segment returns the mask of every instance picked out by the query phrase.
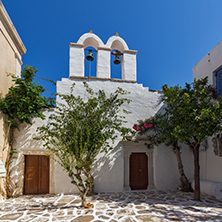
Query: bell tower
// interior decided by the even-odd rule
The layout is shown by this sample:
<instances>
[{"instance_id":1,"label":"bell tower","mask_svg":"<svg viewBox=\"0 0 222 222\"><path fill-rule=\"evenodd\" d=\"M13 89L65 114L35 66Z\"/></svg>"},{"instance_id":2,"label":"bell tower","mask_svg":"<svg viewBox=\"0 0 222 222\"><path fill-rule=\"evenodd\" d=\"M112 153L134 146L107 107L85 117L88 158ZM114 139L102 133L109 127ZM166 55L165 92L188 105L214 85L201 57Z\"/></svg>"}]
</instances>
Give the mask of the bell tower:
<instances>
[{"instance_id":1,"label":"bell tower","mask_svg":"<svg viewBox=\"0 0 222 222\"><path fill-rule=\"evenodd\" d=\"M137 63L136 59L137 51L135 50L129 50L129 49L125 41L116 33L115 36L111 36L105 45L102 40L96 35L91 31L82 35L76 43L70 43L70 47L69 70L69 78L85 78L85 69L84 71L86 55L84 49L90 46L96 49L97 53L97 70L95 78L106 79L111 79L111 69L110 64L111 56L116 56L115 64L121 65L121 79L124 80L137 82ZM93 52L88 55L88 61L92 60ZM122 62L117 58L120 56L122 57ZM110 52L115 51L115 54Z\"/></svg>"}]
</instances>

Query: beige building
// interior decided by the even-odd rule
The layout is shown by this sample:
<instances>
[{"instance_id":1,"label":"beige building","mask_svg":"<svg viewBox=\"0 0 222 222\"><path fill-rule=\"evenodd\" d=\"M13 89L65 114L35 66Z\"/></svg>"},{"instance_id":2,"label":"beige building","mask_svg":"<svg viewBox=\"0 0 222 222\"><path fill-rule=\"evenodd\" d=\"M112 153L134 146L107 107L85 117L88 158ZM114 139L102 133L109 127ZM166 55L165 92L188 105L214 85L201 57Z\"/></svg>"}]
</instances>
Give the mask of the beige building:
<instances>
[{"instance_id":1,"label":"beige building","mask_svg":"<svg viewBox=\"0 0 222 222\"><path fill-rule=\"evenodd\" d=\"M18 76L20 75L22 62L21 60L24 53L26 53L26 49L15 28L5 8L0 0L0 58L0 93L4 96L7 92L8 88L10 87L12 83L11 78L7 76L10 73L14 74ZM7 126L4 122L4 115L0 112L0 200L5 196L5 192L4 181L5 183L4 174L4 164L5 164L8 145L6 140Z\"/></svg>"}]
</instances>

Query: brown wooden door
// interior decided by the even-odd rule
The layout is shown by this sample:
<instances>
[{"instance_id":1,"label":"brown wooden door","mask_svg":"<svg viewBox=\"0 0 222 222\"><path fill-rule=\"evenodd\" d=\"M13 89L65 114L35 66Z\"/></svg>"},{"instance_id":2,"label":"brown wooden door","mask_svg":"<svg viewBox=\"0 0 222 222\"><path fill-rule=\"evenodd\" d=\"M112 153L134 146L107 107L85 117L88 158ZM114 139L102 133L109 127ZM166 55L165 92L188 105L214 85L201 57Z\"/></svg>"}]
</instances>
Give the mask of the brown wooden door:
<instances>
[{"instance_id":1,"label":"brown wooden door","mask_svg":"<svg viewBox=\"0 0 222 222\"><path fill-rule=\"evenodd\" d=\"M146 154L147 153L132 153L130 156L130 186L132 190L136 190L147 189L148 185L148 158Z\"/></svg>"},{"instance_id":2,"label":"brown wooden door","mask_svg":"<svg viewBox=\"0 0 222 222\"><path fill-rule=\"evenodd\" d=\"M26 194L44 194L49 193L49 158L43 155L25 155L25 161L24 180L24 184L23 193Z\"/></svg>"}]
</instances>

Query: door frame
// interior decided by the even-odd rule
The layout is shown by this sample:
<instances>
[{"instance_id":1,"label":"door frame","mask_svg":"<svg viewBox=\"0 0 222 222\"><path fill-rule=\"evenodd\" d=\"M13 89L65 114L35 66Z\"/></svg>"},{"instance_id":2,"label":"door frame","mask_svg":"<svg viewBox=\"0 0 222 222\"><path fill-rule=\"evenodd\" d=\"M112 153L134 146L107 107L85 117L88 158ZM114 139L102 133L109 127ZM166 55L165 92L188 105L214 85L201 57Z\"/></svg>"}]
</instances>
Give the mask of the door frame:
<instances>
[{"instance_id":1,"label":"door frame","mask_svg":"<svg viewBox=\"0 0 222 222\"><path fill-rule=\"evenodd\" d=\"M137 143L129 141L122 141L121 144L123 145L124 159L124 178L123 191L131 191L130 184L130 155L133 153L146 153L146 154L148 158L148 185L147 190L151 190L156 189L156 187L154 183L154 166L153 153L153 149L148 149L144 143L146 143L144 141L140 141Z\"/></svg>"},{"instance_id":2,"label":"door frame","mask_svg":"<svg viewBox=\"0 0 222 222\"><path fill-rule=\"evenodd\" d=\"M50 150L42 149L27 149L23 148L25 149L21 149L21 156L20 154L17 160L19 161L18 168L18 189L16 193L16 194L21 195L23 195L24 177L25 165L25 155L51 155L54 159L54 155ZM51 158L50 157L49 164L49 194L54 194L55 192L55 161Z\"/></svg>"}]
</instances>

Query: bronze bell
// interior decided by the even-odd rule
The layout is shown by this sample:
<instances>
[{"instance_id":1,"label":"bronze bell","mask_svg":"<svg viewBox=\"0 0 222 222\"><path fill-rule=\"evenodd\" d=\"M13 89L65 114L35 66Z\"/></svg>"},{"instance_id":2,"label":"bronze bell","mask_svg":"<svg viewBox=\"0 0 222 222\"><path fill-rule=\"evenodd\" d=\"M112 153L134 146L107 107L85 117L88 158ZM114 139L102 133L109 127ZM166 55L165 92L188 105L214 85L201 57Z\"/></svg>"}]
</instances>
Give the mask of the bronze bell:
<instances>
[{"instance_id":1,"label":"bronze bell","mask_svg":"<svg viewBox=\"0 0 222 222\"><path fill-rule=\"evenodd\" d=\"M115 55L114 65L115 64L117 65L121 63L121 61L119 57L119 55Z\"/></svg>"},{"instance_id":2,"label":"bronze bell","mask_svg":"<svg viewBox=\"0 0 222 222\"><path fill-rule=\"evenodd\" d=\"M94 60L92 50L89 50L88 55L87 54L86 58L88 61L93 61Z\"/></svg>"}]
</instances>

